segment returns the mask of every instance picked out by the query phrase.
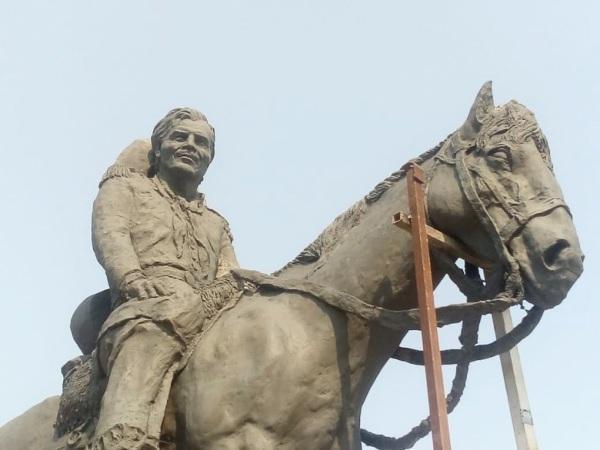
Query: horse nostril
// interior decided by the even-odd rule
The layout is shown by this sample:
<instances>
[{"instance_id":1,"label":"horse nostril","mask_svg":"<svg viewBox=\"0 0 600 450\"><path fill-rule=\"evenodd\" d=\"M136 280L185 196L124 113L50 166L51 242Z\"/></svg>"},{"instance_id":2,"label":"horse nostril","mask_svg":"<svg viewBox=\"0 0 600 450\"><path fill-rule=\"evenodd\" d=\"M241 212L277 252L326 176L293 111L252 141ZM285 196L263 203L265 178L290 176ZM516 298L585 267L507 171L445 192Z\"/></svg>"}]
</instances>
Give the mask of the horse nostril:
<instances>
[{"instance_id":1,"label":"horse nostril","mask_svg":"<svg viewBox=\"0 0 600 450\"><path fill-rule=\"evenodd\" d=\"M550 267L554 266L557 262L563 250L567 249L570 246L567 240L560 239L544 251L543 258L546 265Z\"/></svg>"}]
</instances>

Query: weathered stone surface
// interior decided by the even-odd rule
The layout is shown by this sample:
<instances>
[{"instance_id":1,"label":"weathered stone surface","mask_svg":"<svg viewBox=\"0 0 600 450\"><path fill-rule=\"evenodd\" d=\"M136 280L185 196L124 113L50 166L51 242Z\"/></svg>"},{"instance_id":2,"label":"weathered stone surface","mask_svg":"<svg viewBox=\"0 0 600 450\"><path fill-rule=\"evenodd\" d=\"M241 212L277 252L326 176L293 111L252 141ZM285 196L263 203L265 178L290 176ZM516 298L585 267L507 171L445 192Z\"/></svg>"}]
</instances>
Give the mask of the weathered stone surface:
<instances>
[{"instance_id":1,"label":"weathered stone surface","mask_svg":"<svg viewBox=\"0 0 600 450\"><path fill-rule=\"evenodd\" d=\"M0 428L0 450L45 450L49 443L51 443L54 431L53 426L57 413L60 397L50 397L31 408L22 414L1 427Z\"/></svg>"},{"instance_id":2,"label":"weathered stone surface","mask_svg":"<svg viewBox=\"0 0 600 450\"><path fill-rule=\"evenodd\" d=\"M95 433L88 435L103 449L116 445L157 447L164 410L168 410L162 437L171 440L171 446L192 450L225 448L270 449L360 449L360 409L376 376L406 333L324 304L314 295L283 287L273 290L251 283L236 284L227 272L236 263L225 221L203 207L196 189L213 155L214 131L197 115L174 124L158 124L160 139L152 138L152 152L142 140L135 143L115 166L106 173L94 210L94 249L109 278L113 311L100 330L96 354L109 381ZM428 214L434 226L466 244L475 255L496 262L499 281L504 270L511 273L533 303L547 309L560 303L583 269L577 234L553 174L548 145L532 113L515 101L495 107L489 83L478 94L465 124L440 145L418 158L428 177ZM390 225L390 218L400 210L408 210L402 168L335 220L305 251L276 274L280 280L301 279L352 295L372 307L400 310L416 305L410 235ZM437 284L444 275L434 259L434 280ZM144 164L144 155L150 154L150 171ZM224 266L219 263L224 250L227 255ZM22 417L25 424L33 414L29 412ZM74 446L84 448L85 439Z\"/></svg>"}]
</instances>

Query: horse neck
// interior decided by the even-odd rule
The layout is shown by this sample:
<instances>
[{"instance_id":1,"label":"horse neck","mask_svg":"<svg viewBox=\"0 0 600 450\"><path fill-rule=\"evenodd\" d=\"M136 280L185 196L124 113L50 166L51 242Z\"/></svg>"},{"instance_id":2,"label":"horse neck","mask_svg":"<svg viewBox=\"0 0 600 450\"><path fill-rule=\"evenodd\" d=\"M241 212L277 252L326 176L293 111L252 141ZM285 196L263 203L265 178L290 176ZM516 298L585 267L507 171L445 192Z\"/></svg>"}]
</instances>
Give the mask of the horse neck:
<instances>
[{"instance_id":1,"label":"horse neck","mask_svg":"<svg viewBox=\"0 0 600 450\"><path fill-rule=\"evenodd\" d=\"M409 212L406 182L404 178L396 182L376 201L368 203L363 198L335 220L303 254L318 254L318 259L307 264L292 262L279 272L278 276L285 278L302 278L340 290L353 295L370 304L395 309L410 308L416 306L416 291L411 234L392 225L392 215L400 211ZM422 164L425 171L430 170L433 164L430 159ZM437 283L443 274L434 272L434 283Z\"/></svg>"},{"instance_id":2,"label":"horse neck","mask_svg":"<svg viewBox=\"0 0 600 450\"><path fill-rule=\"evenodd\" d=\"M399 211L409 212L406 178L402 178L392 184L377 201L367 203L364 198L339 217L293 262L276 274L282 278L302 278L328 286L353 295L370 304L391 309L404 309L417 307L417 298L411 234L393 225L392 216ZM342 397L353 407L345 407L344 411L359 411L374 381L391 354L406 334L406 330L389 329L381 326L372 326L359 318L350 315L331 315L338 347L338 369L343 385L349 389ZM433 281L436 286L444 274L434 269ZM421 164L426 173L433 169L433 162L429 160ZM348 419L349 427L356 426L357 413ZM313 261L304 264L300 263L301 259Z\"/></svg>"}]
</instances>

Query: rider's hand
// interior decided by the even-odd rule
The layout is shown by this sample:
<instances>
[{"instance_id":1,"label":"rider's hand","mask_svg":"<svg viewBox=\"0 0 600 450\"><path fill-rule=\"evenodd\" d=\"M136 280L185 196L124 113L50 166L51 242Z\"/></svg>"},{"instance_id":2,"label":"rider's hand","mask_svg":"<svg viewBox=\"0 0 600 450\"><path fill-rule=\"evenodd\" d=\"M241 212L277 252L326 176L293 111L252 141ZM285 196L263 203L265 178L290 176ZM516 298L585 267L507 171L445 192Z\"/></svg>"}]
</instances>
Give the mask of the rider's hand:
<instances>
[{"instance_id":1,"label":"rider's hand","mask_svg":"<svg viewBox=\"0 0 600 450\"><path fill-rule=\"evenodd\" d=\"M142 275L141 275L129 281L127 279L122 289L122 294L126 300L143 300L168 295L170 294L167 288L158 280L149 279Z\"/></svg>"}]
</instances>

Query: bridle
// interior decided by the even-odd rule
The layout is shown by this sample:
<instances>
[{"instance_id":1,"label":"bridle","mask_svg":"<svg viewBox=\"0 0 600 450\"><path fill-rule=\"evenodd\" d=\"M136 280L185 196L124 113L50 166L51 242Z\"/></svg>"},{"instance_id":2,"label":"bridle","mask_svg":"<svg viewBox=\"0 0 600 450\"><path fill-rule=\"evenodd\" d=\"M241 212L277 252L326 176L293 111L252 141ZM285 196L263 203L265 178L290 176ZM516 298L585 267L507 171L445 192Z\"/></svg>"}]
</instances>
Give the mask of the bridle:
<instances>
[{"instance_id":1,"label":"bridle","mask_svg":"<svg viewBox=\"0 0 600 450\"><path fill-rule=\"evenodd\" d=\"M427 175L428 186L440 164L453 166L463 193L492 242L498 258L497 268L487 273L485 284L480 277L478 268L466 262L464 273L448 255L435 251L435 260L449 276L471 303L495 297L506 302L507 308L518 304L522 306L525 295L519 264L510 251L510 243L533 218L545 215L558 208L564 208L571 215L569 208L561 198L547 196L542 193L537 199L537 208L530 210L525 203L510 197L499 183L486 177L477 167L469 162L467 156L473 151L481 151L473 145L457 145L451 158L439 154L446 145L441 145L440 152L434 156L434 163ZM533 306L518 325L505 335L486 345L477 345L479 325L483 314L467 312L463 318L460 338L462 348L442 351L442 364L456 364L456 371L451 390L446 399L448 413L456 407L462 395L466 382L470 362L496 356L509 350L530 334L540 321L544 310L538 306ZM411 448L415 442L430 432L430 423L428 417L401 438L393 438L376 434L361 429L361 439L367 444L377 448L398 450ZM422 351L399 347L392 357L399 360L420 365L424 364ZM490 213L491 203L484 199L493 199L495 204L503 209L507 218L506 223L498 224ZM460 140L454 135L450 145L456 145Z\"/></svg>"}]
</instances>

